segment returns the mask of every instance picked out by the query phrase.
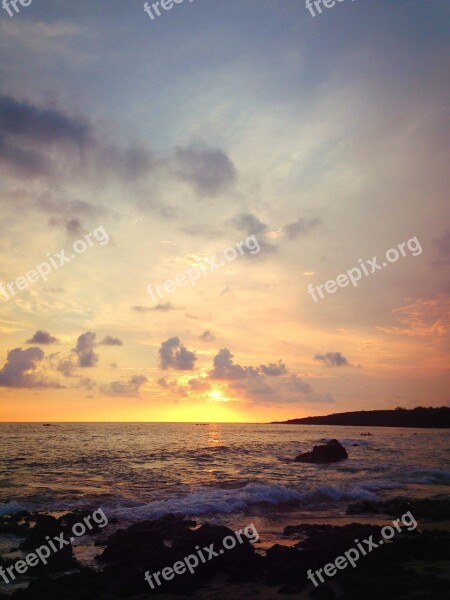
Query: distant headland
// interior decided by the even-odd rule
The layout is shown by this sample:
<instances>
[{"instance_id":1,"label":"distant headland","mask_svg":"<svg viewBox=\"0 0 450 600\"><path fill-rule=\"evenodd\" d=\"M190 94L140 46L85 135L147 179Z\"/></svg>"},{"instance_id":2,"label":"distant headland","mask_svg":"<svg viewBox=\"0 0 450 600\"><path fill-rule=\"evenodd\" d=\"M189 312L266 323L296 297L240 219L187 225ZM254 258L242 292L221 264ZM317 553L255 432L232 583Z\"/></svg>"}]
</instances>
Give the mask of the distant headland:
<instances>
[{"instance_id":1,"label":"distant headland","mask_svg":"<svg viewBox=\"0 0 450 600\"><path fill-rule=\"evenodd\" d=\"M361 411L331 414L332 415L301 418L278 422L271 422L275 424L317 425L391 427L432 428L450 428L450 407L444 407L433 408L417 407L413 409L406 409L398 407L394 410L385 410Z\"/></svg>"}]
</instances>

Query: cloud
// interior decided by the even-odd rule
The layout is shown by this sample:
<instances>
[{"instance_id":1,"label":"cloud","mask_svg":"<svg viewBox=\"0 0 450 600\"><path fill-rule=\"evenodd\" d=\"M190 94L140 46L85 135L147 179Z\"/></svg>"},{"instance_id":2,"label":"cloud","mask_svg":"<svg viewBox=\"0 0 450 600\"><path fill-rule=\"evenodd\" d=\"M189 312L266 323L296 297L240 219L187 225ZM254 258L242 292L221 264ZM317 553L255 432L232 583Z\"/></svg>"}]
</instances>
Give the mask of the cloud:
<instances>
[{"instance_id":1,"label":"cloud","mask_svg":"<svg viewBox=\"0 0 450 600\"><path fill-rule=\"evenodd\" d=\"M154 161L151 153L148 149L137 144L122 147L110 141L85 117L70 117L60 109L38 107L26 101L18 100L10 96L2 95L0 99L0 164L12 169L23 177L30 179L58 174L59 179L64 175L70 177L82 172L86 178L95 180L106 174L118 178L124 182L134 181L153 169Z\"/></svg>"},{"instance_id":2,"label":"cloud","mask_svg":"<svg viewBox=\"0 0 450 600\"><path fill-rule=\"evenodd\" d=\"M211 385L210 384L207 380L206 378L194 378L196 379L191 379L187 382L192 391L207 391L211 389Z\"/></svg>"},{"instance_id":3,"label":"cloud","mask_svg":"<svg viewBox=\"0 0 450 600\"><path fill-rule=\"evenodd\" d=\"M283 230L285 234L289 240L294 240L302 235L306 235L320 224L320 219L316 218L308 220L302 219L304 218L300 218L295 222L291 223L284 226Z\"/></svg>"},{"instance_id":4,"label":"cloud","mask_svg":"<svg viewBox=\"0 0 450 600\"><path fill-rule=\"evenodd\" d=\"M0 386L15 388L57 388L62 387L61 384L48 382L35 372L36 370L45 357L44 353L39 347L32 347L25 350L20 348L16 348L8 352L6 363L0 371Z\"/></svg>"},{"instance_id":5,"label":"cloud","mask_svg":"<svg viewBox=\"0 0 450 600\"><path fill-rule=\"evenodd\" d=\"M160 364L162 369L167 369L171 368L179 370L193 370L195 362L197 359L195 352L190 351L183 345L178 337L172 337L162 343L159 351L160 359Z\"/></svg>"},{"instance_id":6,"label":"cloud","mask_svg":"<svg viewBox=\"0 0 450 600\"><path fill-rule=\"evenodd\" d=\"M171 302L166 302L164 303L160 303L152 307L140 306L132 306L131 309L132 311L137 312L143 314L154 311L159 312L168 312L172 310L178 310Z\"/></svg>"},{"instance_id":7,"label":"cloud","mask_svg":"<svg viewBox=\"0 0 450 600\"><path fill-rule=\"evenodd\" d=\"M59 360L55 368L66 377L72 377L76 376L76 370L78 365L78 361L75 355L72 353L66 357ZM53 356L59 356L59 353L55 353L57 354Z\"/></svg>"},{"instance_id":8,"label":"cloud","mask_svg":"<svg viewBox=\"0 0 450 600\"><path fill-rule=\"evenodd\" d=\"M131 308L129 309L135 312L141 313L143 314L147 312L149 312L153 309L150 307L140 306L136 305L136 306L129 307Z\"/></svg>"},{"instance_id":9,"label":"cloud","mask_svg":"<svg viewBox=\"0 0 450 600\"><path fill-rule=\"evenodd\" d=\"M283 399L289 403L299 402L298 394L302 394L301 401L306 402L311 404L322 403L333 403L336 401L330 393L320 394L315 392L309 383L300 378L297 374L293 374L285 384L295 395L286 397Z\"/></svg>"},{"instance_id":10,"label":"cloud","mask_svg":"<svg viewBox=\"0 0 450 600\"><path fill-rule=\"evenodd\" d=\"M167 312L172 310L176 310L175 306L171 303L168 301L164 303L160 303L151 308L150 310L153 311Z\"/></svg>"},{"instance_id":11,"label":"cloud","mask_svg":"<svg viewBox=\"0 0 450 600\"><path fill-rule=\"evenodd\" d=\"M249 236L254 235L258 237L258 242L262 251L257 256L265 253L276 253L277 248L262 238L262 236L268 232L268 226L252 213L240 213L233 218L231 222L238 230L244 232Z\"/></svg>"},{"instance_id":12,"label":"cloud","mask_svg":"<svg viewBox=\"0 0 450 600\"><path fill-rule=\"evenodd\" d=\"M94 389L97 385L95 381L92 379L88 377L84 377L79 380L77 387L82 388L84 388L90 390Z\"/></svg>"},{"instance_id":13,"label":"cloud","mask_svg":"<svg viewBox=\"0 0 450 600\"><path fill-rule=\"evenodd\" d=\"M50 226L55 227L63 227L66 231L71 237L80 237L84 231L81 222L78 218L74 217L51 217L48 222Z\"/></svg>"},{"instance_id":14,"label":"cloud","mask_svg":"<svg viewBox=\"0 0 450 600\"><path fill-rule=\"evenodd\" d=\"M140 375L136 375L124 381L114 381L107 385L103 385L101 388L101 392L105 395L109 396L128 397L139 397L140 388L149 380L144 376Z\"/></svg>"},{"instance_id":15,"label":"cloud","mask_svg":"<svg viewBox=\"0 0 450 600\"><path fill-rule=\"evenodd\" d=\"M290 380L288 383L293 389L300 392L304 394L308 394L313 393L312 386L311 388L310 384L302 380L297 374L292 374Z\"/></svg>"},{"instance_id":16,"label":"cloud","mask_svg":"<svg viewBox=\"0 0 450 600\"><path fill-rule=\"evenodd\" d=\"M80 152L92 141L92 127L86 119L75 119L67 116L60 111L50 108L41 109L25 101L18 101L10 96L2 95L0 99L0 162L13 168L24 177L31 178L41 175L48 175L52 170L51 151L57 146L61 149L68 146L75 148Z\"/></svg>"},{"instance_id":17,"label":"cloud","mask_svg":"<svg viewBox=\"0 0 450 600\"><path fill-rule=\"evenodd\" d=\"M94 353L95 342L96 338L96 334L92 332L87 332L78 337L76 348L72 351L78 356L78 366L83 367L94 367L98 364L99 356Z\"/></svg>"},{"instance_id":18,"label":"cloud","mask_svg":"<svg viewBox=\"0 0 450 600\"><path fill-rule=\"evenodd\" d=\"M239 231L243 231L249 235L255 234L256 235L261 234L267 231L268 226L257 218L254 214L250 213L241 213L233 218L233 223Z\"/></svg>"},{"instance_id":19,"label":"cloud","mask_svg":"<svg viewBox=\"0 0 450 600\"><path fill-rule=\"evenodd\" d=\"M99 344L100 345L115 346L123 346L123 343L121 339L112 337L112 336L107 335Z\"/></svg>"},{"instance_id":20,"label":"cloud","mask_svg":"<svg viewBox=\"0 0 450 600\"><path fill-rule=\"evenodd\" d=\"M155 381L158 385L164 388L169 390L171 393L181 397L187 397L188 395L187 388L179 385L177 380L175 379L172 381L167 380L167 378L163 377Z\"/></svg>"},{"instance_id":21,"label":"cloud","mask_svg":"<svg viewBox=\"0 0 450 600\"><path fill-rule=\"evenodd\" d=\"M213 368L210 372L210 377L214 379L237 380L252 378L254 381L258 381L258 385L262 388L261 382L263 382L262 375L273 377L285 375L288 372L285 364L281 360L276 363L271 363L257 367L249 366L244 366L234 363L232 353L226 348L222 348L214 358L213 363Z\"/></svg>"},{"instance_id":22,"label":"cloud","mask_svg":"<svg viewBox=\"0 0 450 600\"><path fill-rule=\"evenodd\" d=\"M18 101L10 96L2 95L0 99L0 135L12 135L27 139L37 140L42 143L49 144L60 141L67 141L82 147L88 143L92 136L92 127L86 119L73 119L54 109L39 109L25 101Z\"/></svg>"},{"instance_id":23,"label":"cloud","mask_svg":"<svg viewBox=\"0 0 450 600\"><path fill-rule=\"evenodd\" d=\"M46 331L42 330L37 330L31 339L30 339L25 343L32 344L47 345L57 343L58 339Z\"/></svg>"},{"instance_id":24,"label":"cloud","mask_svg":"<svg viewBox=\"0 0 450 600\"><path fill-rule=\"evenodd\" d=\"M208 148L206 145L197 143L184 147L176 147L169 162L172 172L181 179L187 181L192 184L197 191L203 195L215 196L227 190L236 179L236 170L232 162L222 149Z\"/></svg>"},{"instance_id":25,"label":"cloud","mask_svg":"<svg viewBox=\"0 0 450 600\"><path fill-rule=\"evenodd\" d=\"M263 374L267 376L279 376L284 375L288 373L286 366L280 359L277 363L270 363L267 365L260 365L260 368Z\"/></svg>"},{"instance_id":26,"label":"cloud","mask_svg":"<svg viewBox=\"0 0 450 600\"><path fill-rule=\"evenodd\" d=\"M209 375L211 378L216 379L235 380L244 379L248 376L248 368L234 363L232 353L226 348L222 348L214 358L213 362L214 366Z\"/></svg>"},{"instance_id":27,"label":"cloud","mask_svg":"<svg viewBox=\"0 0 450 600\"><path fill-rule=\"evenodd\" d=\"M210 330L206 330L199 336L203 341L207 341L207 342L216 340L214 335Z\"/></svg>"},{"instance_id":28,"label":"cloud","mask_svg":"<svg viewBox=\"0 0 450 600\"><path fill-rule=\"evenodd\" d=\"M450 309L450 295L441 294L431 299L419 299L402 307L397 308L391 311L398 319L402 326L388 327L377 327L377 329L389 334L404 335L416 337L431 336L439 338L441 337L446 338L450 330L448 316Z\"/></svg>"},{"instance_id":29,"label":"cloud","mask_svg":"<svg viewBox=\"0 0 450 600\"><path fill-rule=\"evenodd\" d=\"M431 262L434 266L441 267L447 267L450 261L450 231L446 231L442 236L438 238L433 241L433 246L435 250L435 257Z\"/></svg>"},{"instance_id":30,"label":"cloud","mask_svg":"<svg viewBox=\"0 0 450 600\"><path fill-rule=\"evenodd\" d=\"M350 367L351 365L347 358L343 356L340 352L329 352L323 355L319 354L315 354L314 360L323 362L326 366L331 367Z\"/></svg>"}]
</instances>

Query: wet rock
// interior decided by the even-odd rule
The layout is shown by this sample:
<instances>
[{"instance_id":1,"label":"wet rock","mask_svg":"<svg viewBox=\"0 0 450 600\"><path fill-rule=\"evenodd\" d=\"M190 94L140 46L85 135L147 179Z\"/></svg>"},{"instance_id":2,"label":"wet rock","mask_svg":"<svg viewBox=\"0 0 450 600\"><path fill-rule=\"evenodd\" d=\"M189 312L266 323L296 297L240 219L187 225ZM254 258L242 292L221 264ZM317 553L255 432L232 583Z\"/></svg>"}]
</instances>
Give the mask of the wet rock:
<instances>
[{"instance_id":1,"label":"wet rock","mask_svg":"<svg viewBox=\"0 0 450 600\"><path fill-rule=\"evenodd\" d=\"M337 597L335 593L331 587L327 584L323 584L309 593L309 597L313 598L316 600L335 600Z\"/></svg>"},{"instance_id":2,"label":"wet rock","mask_svg":"<svg viewBox=\"0 0 450 600\"><path fill-rule=\"evenodd\" d=\"M398 497L385 501L362 501L350 504L347 509L347 514L367 514L367 513L388 515L399 517L410 511L416 519L420 518L439 521L450 519L450 499L444 498L416 500L402 497Z\"/></svg>"},{"instance_id":3,"label":"wet rock","mask_svg":"<svg viewBox=\"0 0 450 600\"><path fill-rule=\"evenodd\" d=\"M349 458L346 450L336 439L332 439L327 444L314 446L313 450L299 455L295 458L294 462L311 463L318 464L335 462Z\"/></svg>"},{"instance_id":4,"label":"wet rock","mask_svg":"<svg viewBox=\"0 0 450 600\"><path fill-rule=\"evenodd\" d=\"M89 569L83 569L78 573L55 578L44 578L38 581L32 582L28 588L18 590L9 598L13 600L114 600L118 596L108 591L103 575L95 572Z\"/></svg>"},{"instance_id":5,"label":"wet rock","mask_svg":"<svg viewBox=\"0 0 450 600\"><path fill-rule=\"evenodd\" d=\"M27 535L29 528L29 524L26 522L22 522L23 518L16 514L9 516L4 516L0 517L0 534Z\"/></svg>"}]
</instances>

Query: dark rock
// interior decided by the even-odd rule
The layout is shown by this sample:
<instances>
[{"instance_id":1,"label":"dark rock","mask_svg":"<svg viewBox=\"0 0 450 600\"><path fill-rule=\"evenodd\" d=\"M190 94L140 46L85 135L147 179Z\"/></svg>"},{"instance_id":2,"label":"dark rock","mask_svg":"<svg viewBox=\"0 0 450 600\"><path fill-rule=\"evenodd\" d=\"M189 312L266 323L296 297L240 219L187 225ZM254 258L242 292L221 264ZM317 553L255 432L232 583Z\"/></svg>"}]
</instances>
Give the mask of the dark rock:
<instances>
[{"instance_id":1,"label":"dark rock","mask_svg":"<svg viewBox=\"0 0 450 600\"><path fill-rule=\"evenodd\" d=\"M331 587L327 584L323 584L309 593L310 597L316 600L335 600L337 597L335 593Z\"/></svg>"},{"instance_id":2,"label":"dark rock","mask_svg":"<svg viewBox=\"0 0 450 600\"><path fill-rule=\"evenodd\" d=\"M89 569L83 569L78 573L55 578L44 578L38 581L33 582L25 589L18 589L10 598L16 600L111 600L118 597L114 594L108 593L105 580L101 573L97 573Z\"/></svg>"},{"instance_id":3,"label":"dark rock","mask_svg":"<svg viewBox=\"0 0 450 600\"><path fill-rule=\"evenodd\" d=\"M51 538L61 533L61 528L57 519L52 516L37 514L35 518L35 522L34 527L31 528L25 540L20 544L19 549L28 551L32 551L36 548L44 544L48 543L45 537L48 536Z\"/></svg>"},{"instance_id":4,"label":"dark rock","mask_svg":"<svg viewBox=\"0 0 450 600\"><path fill-rule=\"evenodd\" d=\"M317 524L302 524L300 525L290 526L286 526L284 530L283 535L290 536L295 534L302 533L308 535L314 534L315 532L329 531L335 528L331 525L327 524L315 525Z\"/></svg>"},{"instance_id":5,"label":"dark rock","mask_svg":"<svg viewBox=\"0 0 450 600\"><path fill-rule=\"evenodd\" d=\"M23 519L15 515L7 516L0 517L0 534L26 535L29 530L29 524L26 522L21 522Z\"/></svg>"},{"instance_id":6,"label":"dark rock","mask_svg":"<svg viewBox=\"0 0 450 600\"><path fill-rule=\"evenodd\" d=\"M450 519L450 499L446 498L426 499L420 500L410 499L403 497L399 497L384 501L362 501L350 504L347 510L347 514L381 514L399 517L410 511L416 519L420 518L439 521L440 520L446 520Z\"/></svg>"},{"instance_id":7,"label":"dark rock","mask_svg":"<svg viewBox=\"0 0 450 600\"><path fill-rule=\"evenodd\" d=\"M311 452L307 452L300 455L295 458L294 462L311 463L319 464L324 463L329 463L338 461L349 458L346 450L336 439L332 439L325 445L315 446Z\"/></svg>"},{"instance_id":8,"label":"dark rock","mask_svg":"<svg viewBox=\"0 0 450 600\"><path fill-rule=\"evenodd\" d=\"M278 594L291 595L298 595L298 588L294 586L290 585L284 585L279 589Z\"/></svg>"}]
</instances>

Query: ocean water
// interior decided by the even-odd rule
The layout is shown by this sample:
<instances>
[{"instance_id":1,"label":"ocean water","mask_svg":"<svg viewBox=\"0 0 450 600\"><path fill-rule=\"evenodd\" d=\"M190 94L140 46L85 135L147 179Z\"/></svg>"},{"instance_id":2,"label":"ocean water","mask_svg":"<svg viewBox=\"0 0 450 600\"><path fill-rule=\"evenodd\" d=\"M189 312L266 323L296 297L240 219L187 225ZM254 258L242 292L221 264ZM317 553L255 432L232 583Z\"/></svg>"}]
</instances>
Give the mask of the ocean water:
<instances>
[{"instance_id":1,"label":"ocean water","mask_svg":"<svg viewBox=\"0 0 450 600\"><path fill-rule=\"evenodd\" d=\"M448 494L450 483L450 431L379 428L245 424L59 424L49 427L35 424L0 424L0 515L24 509L55 511L102 507L109 516L118 516L121 522L157 517L172 512L182 513L193 517L231 523L262 516L323 517L343 517L348 503L363 499L376 500L398 495L421 497ZM345 445L350 459L329 465L313 465L294 463L295 455L331 438L336 438ZM360 436L371 431L372 437Z\"/></svg>"}]
</instances>

